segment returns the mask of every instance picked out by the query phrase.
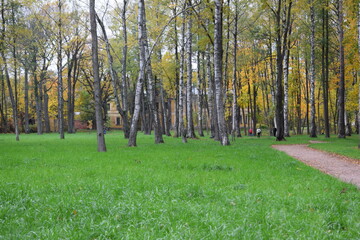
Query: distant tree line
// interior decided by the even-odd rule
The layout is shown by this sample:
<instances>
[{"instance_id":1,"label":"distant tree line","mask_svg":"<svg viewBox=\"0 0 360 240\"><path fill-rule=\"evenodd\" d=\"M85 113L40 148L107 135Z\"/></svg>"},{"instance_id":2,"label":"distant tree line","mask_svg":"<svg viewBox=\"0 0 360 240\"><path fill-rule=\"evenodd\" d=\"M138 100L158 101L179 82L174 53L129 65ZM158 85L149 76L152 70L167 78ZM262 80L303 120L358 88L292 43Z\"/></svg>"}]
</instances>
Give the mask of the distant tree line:
<instances>
[{"instance_id":1,"label":"distant tree line","mask_svg":"<svg viewBox=\"0 0 360 240\"><path fill-rule=\"evenodd\" d=\"M359 2L355 0L256 0L251 2L244 0L155 0L143 1L117 0L111 5L98 6L94 0L90 0L87 8L76 1L66 0L46 1L0 0L1 16L0 51L0 132L15 132L18 141L20 132L30 133L33 128L39 135L50 131L51 120L55 119L60 138L65 138L64 132L75 133L75 112L81 112L81 121L92 121L97 131L99 151L106 151L104 134L107 118L108 103L113 101L122 119L122 127L129 146L136 146L137 133L140 128L146 135L154 131L155 143L164 143L163 135L181 137L183 142L204 135L203 130L208 129L212 138L224 145L230 144L230 140L262 127L268 128L271 135L276 128L276 139L280 141L293 134L308 134L311 138L323 133L326 137L335 132L340 139L359 131L360 113L360 48L360 16ZM176 116L174 125L169 120L172 113Z\"/></svg>"}]
</instances>

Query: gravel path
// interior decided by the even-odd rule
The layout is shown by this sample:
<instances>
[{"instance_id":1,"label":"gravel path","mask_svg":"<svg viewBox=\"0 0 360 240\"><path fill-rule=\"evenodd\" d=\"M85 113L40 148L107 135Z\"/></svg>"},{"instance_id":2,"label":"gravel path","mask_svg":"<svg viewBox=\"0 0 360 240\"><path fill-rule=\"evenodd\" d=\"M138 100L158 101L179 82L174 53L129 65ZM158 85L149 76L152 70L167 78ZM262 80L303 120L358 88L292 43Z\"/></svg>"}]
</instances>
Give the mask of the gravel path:
<instances>
[{"instance_id":1,"label":"gravel path","mask_svg":"<svg viewBox=\"0 0 360 240\"><path fill-rule=\"evenodd\" d=\"M310 148L306 145L273 145L272 147L278 150L282 151L295 158L303 162L308 165L318 169L323 172L338 178L345 182L353 184L360 188L360 165L353 162L354 160L345 157L332 154L328 153L318 150Z\"/></svg>"}]
</instances>

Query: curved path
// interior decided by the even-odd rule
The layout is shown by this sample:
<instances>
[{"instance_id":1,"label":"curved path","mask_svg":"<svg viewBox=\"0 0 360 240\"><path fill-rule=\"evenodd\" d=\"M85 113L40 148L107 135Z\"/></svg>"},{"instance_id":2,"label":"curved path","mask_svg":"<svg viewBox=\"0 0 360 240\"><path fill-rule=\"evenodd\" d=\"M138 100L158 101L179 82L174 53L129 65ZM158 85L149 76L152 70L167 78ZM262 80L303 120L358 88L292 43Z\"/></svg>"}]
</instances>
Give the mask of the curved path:
<instances>
[{"instance_id":1,"label":"curved path","mask_svg":"<svg viewBox=\"0 0 360 240\"><path fill-rule=\"evenodd\" d=\"M338 178L345 182L353 184L360 188L360 165L353 160L349 158L344 157L314 149L308 147L308 145L301 144L299 145L273 145L272 147L278 150L282 151L291 156L303 162L308 165L318 169L323 172Z\"/></svg>"}]
</instances>

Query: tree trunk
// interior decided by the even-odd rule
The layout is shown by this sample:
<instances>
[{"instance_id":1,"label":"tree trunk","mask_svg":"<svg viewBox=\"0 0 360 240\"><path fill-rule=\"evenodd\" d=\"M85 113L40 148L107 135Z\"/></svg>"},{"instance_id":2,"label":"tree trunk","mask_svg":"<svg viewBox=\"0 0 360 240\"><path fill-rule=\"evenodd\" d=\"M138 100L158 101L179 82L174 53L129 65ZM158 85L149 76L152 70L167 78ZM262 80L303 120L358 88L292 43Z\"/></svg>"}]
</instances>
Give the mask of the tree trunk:
<instances>
[{"instance_id":1,"label":"tree trunk","mask_svg":"<svg viewBox=\"0 0 360 240\"><path fill-rule=\"evenodd\" d=\"M275 115L276 121L276 137L277 141L281 141L284 140L284 129L283 98L283 85L282 81L283 75L283 58L282 54L281 35L281 21L280 17L281 11L281 0L279 0L276 18L276 94L275 92L276 109Z\"/></svg>"},{"instance_id":2,"label":"tree trunk","mask_svg":"<svg viewBox=\"0 0 360 240\"><path fill-rule=\"evenodd\" d=\"M302 97L301 92L301 78L300 59L300 54L298 49L297 60L297 86L296 103L297 121L297 135L301 135L302 133L302 122L301 105L301 101Z\"/></svg>"},{"instance_id":3,"label":"tree trunk","mask_svg":"<svg viewBox=\"0 0 360 240\"><path fill-rule=\"evenodd\" d=\"M325 133L325 137L328 138L330 137L329 110L328 109L328 95L329 89L328 85L329 75L329 21L329 13L327 9L328 7L328 1L324 1L326 2L322 9L323 20L322 23L322 72L323 94L323 101L324 119Z\"/></svg>"},{"instance_id":4,"label":"tree trunk","mask_svg":"<svg viewBox=\"0 0 360 240\"><path fill-rule=\"evenodd\" d=\"M231 134L233 138L238 137L240 137L240 133L238 119L238 112L237 95L237 91L236 87L237 83L237 48L238 22L238 15L239 15L237 2L236 1L235 11L234 30L233 34L234 40L233 61L233 69L232 90L232 129Z\"/></svg>"},{"instance_id":5,"label":"tree trunk","mask_svg":"<svg viewBox=\"0 0 360 240\"><path fill-rule=\"evenodd\" d=\"M189 9L187 15L189 19L188 18L187 27L187 86L186 90L187 114L187 137L190 138L196 138L195 132L194 129L193 114L192 101L192 23L191 12ZM191 1L189 1L188 4L191 5Z\"/></svg>"},{"instance_id":6,"label":"tree trunk","mask_svg":"<svg viewBox=\"0 0 360 240\"><path fill-rule=\"evenodd\" d=\"M24 88L24 95L25 113L25 133L28 134L30 133L29 122L29 87L28 76L29 76L28 72L28 68L26 66L24 70L25 71Z\"/></svg>"},{"instance_id":7,"label":"tree trunk","mask_svg":"<svg viewBox=\"0 0 360 240\"><path fill-rule=\"evenodd\" d=\"M212 75L211 70L211 61L210 52L210 48L208 45L206 52L207 71L208 87L208 99L207 99L209 111L210 123L210 127L211 133L210 137L213 138L218 139L218 133L217 129L218 129L216 122L216 115L214 111L215 107L214 100L214 87Z\"/></svg>"},{"instance_id":8,"label":"tree trunk","mask_svg":"<svg viewBox=\"0 0 360 240\"><path fill-rule=\"evenodd\" d=\"M222 69L222 59L223 53L222 44L223 40L222 35L222 26L223 22L222 20L223 6L221 0L215 0L215 18L214 41L214 63L215 87L216 91L215 92L216 104L218 120L218 124L220 140L221 145L231 145L228 138L225 120L225 113L224 109L222 83L223 78Z\"/></svg>"},{"instance_id":9,"label":"tree trunk","mask_svg":"<svg viewBox=\"0 0 360 240\"><path fill-rule=\"evenodd\" d=\"M129 127L128 126L127 111L123 110L121 106L119 94L118 83L119 82L117 74L113 65L113 58L111 54L110 44L107 35L105 27L103 23L100 18L96 14L97 20L102 30L103 35L105 43L108 60L112 86L113 88L113 93L116 105L116 108L123 120L124 134L126 139L126 133L125 128ZM126 102L125 98L124 100L123 98L123 104L124 106L124 101ZM126 65L127 64L123 62L123 64L125 64ZM126 68L125 70L125 75L126 73Z\"/></svg>"},{"instance_id":10,"label":"tree trunk","mask_svg":"<svg viewBox=\"0 0 360 240\"><path fill-rule=\"evenodd\" d=\"M5 25L5 9L4 0L2 0L1 3L2 26L2 30L0 46L1 55L5 72L5 76L8 87L9 94L12 108L13 118L13 122L15 130L16 141L19 141L19 134L18 122L17 109L16 102L14 94L10 80L10 78L8 70L7 61L5 53L5 43L4 45L5 39L5 30L6 32Z\"/></svg>"},{"instance_id":11,"label":"tree trunk","mask_svg":"<svg viewBox=\"0 0 360 240\"><path fill-rule=\"evenodd\" d=\"M284 136L286 137L290 137L289 128L289 118L288 114L289 98L289 67L290 51L288 43L286 43L285 47L284 45L285 50L284 63Z\"/></svg>"},{"instance_id":12,"label":"tree trunk","mask_svg":"<svg viewBox=\"0 0 360 240\"><path fill-rule=\"evenodd\" d=\"M74 62L72 58L71 60L70 53L68 53L67 56L67 63L68 67L67 78L67 87L68 89L67 93L68 97L67 104L67 112L68 120L67 118L68 124L68 130L67 128L68 133L75 133L74 124L74 110L73 108L71 98L72 100L72 91L73 93L72 86L72 70L74 66Z\"/></svg>"},{"instance_id":13,"label":"tree trunk","mask_svg":"<svg viewBox=\"0 0 360 240\"><path fill-rule=\"evenodd\" d=\"M43 107L44 119L45 131L46 133L50 133L50 121L49 116L48 105L49 97L46 90L46 86L42 87L44 88L44 100Z\"/></svg>"},{"instance_id":14,"label":"tree trunk","mask_svg":"<svg viewBox=\"0 0 360 240\"><path fill-rule=\"evenodd\" d=\"M277 71L276 80L276 124L277 129L276 134L276 140L279 141L285 140L284 135L284 114L283 99L284 101L283 84L282 80L283 78L283 61L285 52L283 51L287 48L284 49L285 44L287 44L288 40L288 35L290 31L291 23L291 16L292 0L288 1L288 6L284 10L284 14L286 14L285 19L285 24L283 24L281 15L283 11L282 6L282 2L283 1L279 0L277 9L275 13L276 23L276 56L277 54L276 63L276 73Z\"/></svg>"},{"instance_id":15,"label":"tree trunk","mask_svg":"<svg viewBox=\"0 0 360 240\"><path fill-rule=\"evenodd\" d=\"M103 125L103 119L101 105L102 105L101 90L99 72L98 49L98 45L96 19L95 4L95 0L90 0L90 15L91 37L91 41L92 63L94 78L94 86L95 114L96 118L97 138L98 152L106 152L106 148Z\"/></svg>"},{"instance_id":16,"label":"tree trunk","mask_svg":"<svg viewBox=\"0 0 360 240\"><path fill-rule=\"evenodd\" d=\"M203 137L204 136L203 131L203 100L204 102L203 89L204 75L201 74L201 69L204 69L204 67L202 63L204 62L204 58L201 60L203 60L201 63L200 58L200 51L198 48L197 55L197 68L198 88L198 102L197 100L198 106L198 132L199 136ZM198 38L198 43L199 41L199 36Z\"/></svg>"},{"instance_id":17,"label":"tree trunk","mask_svg":"<svg viewBox=\"0 0 360 240\"><path fill-rule=\"evenodd\" d=\"M310 13L311 25L310 46L311 44L310 51L310 103L310 110L311 108L310 117L310 137L314 138L317 137L316 132L316 125L315 118L316 120L315 113L316 115L315 104L315 79L316 75L315 70L315 17L314 2L315 1L311 0L310 5Z\"/></svg>"},{"instance_id":18,"label":"tree trunk","mask_svg":"<svg viewBox=\"0 0 360 240\"><path fill-rule=\"evenodd\" d=\"M64 118L63 111L64 105L63 94L63 90L62 69L62 16L61 18L62 10L62 0L58 0L59 15L58 24L58 60L57 64L58 78L58 127L60 135L60 139L64 139Z\"/></svg>"},{"instance_id":19,"label":"tree trunk","mask_svg":"<svg viewBox=\"0 0 360 240\"><path fill-rule=\"evenodd\" d=\"M123 122L123 126L124 136L127 140L129 138L130 130L128 113L129 109L128 104L128 88L126 79L127 77L127 59L128 45L127 32L126 11L128 0L123 0L123 4L122 19L123 29L124 45L123 49L122 68L122 79L121 86L122 84L121 92L123 111L123 116L122 114Z\"/></svg>"},{"instance_id":20,"label":"tree trunk","mask_svg":"<svg viewBox=\"0 0 360 240\"><path fill-rule=\"evenodd\" d=\"M179 108L178 106L179 112L179 131L178 131L182 138L182 142L185 143L187 142L186 136L186 132L185 130L183 112L184 114L184 76L185 68L184 64L185 60L185 32L185 13L183 13L182 25L181 32L181 40L180 61L180 66L179 89Z\"/></svg>"},{"instance_id":21,"label":"tree trunk","mask_svg":"<svg viewBox=\"0 0 360 240\"><path fill-rule=\"evenodd\" d=\"M340 71L339 92L338 108L339 106L338 113L338 137L341 138L345 138L345 70L344 49L343 42L344 38L343 23L343 0L337 0L338 19L338 29L339 45L339 49Z\"/></svg>"},{"instance_id":22,"label":"tree trunk","mask_svg":"<svg viewBox=\"0 0 360 240\"><path fill-rule=\"evenodd\" d=\"M158 114L158 110L156 102L156 84L154 80L151 64L151 58L148 44L148 40L146 22L145 5L144 0L139 0L142 1L143 8L139 8L139 10L142 10L143 19L142 30L143 31L142 46L144 48L145 56L145 63L147 83L147 87L149 98L150 113L151 113L153 123L152 125L154 129L155 142L156 144L163 143L164 143L160 127L160 122Z\"/></svg>"},{"instance_id":23,"label":"tree trunk","mask_svg":"<svg viewBox=\"0 0 360 240\"><path fill-rule=\"evenodd\" d=\"M7 127L8 129L7 122L7 112L6 107L7 103L6 102L5 79L3 74L3 70L1 68L0 70L1 90L1 97L0 108L1 120L1 124L2 132L5 133L7 132Z\"/></svg>"},{"instance_id":24,"label":"tree trunk","mask_svg":"<svg viewBox=\"0 0 360 240\"><path fill-rule=\"evenodd\" d=\"M175 70L175 90L176 94L175 99L175 122L173 127L175 131L174 137L180 137L178 136L182 133L179 132L179 64L180 66L178 47L178 37L177 22L177 18L175 18L174 21L174 35L175 61L176 65ZM176 5L175 6L173 9L173 16L177 16Z\"/></svg>"},{"instance_id":25,"label":"tree trunk","mask_svg":"<svg viewBox=\"0 0 360 240\"><path fill-rule=\"evenodd\" d=\"M309 83L308 63L306 56L305 57L305 82L306 100L306 120L307 134L310 135L309 115Z\"/></svg>"}]
</instances>

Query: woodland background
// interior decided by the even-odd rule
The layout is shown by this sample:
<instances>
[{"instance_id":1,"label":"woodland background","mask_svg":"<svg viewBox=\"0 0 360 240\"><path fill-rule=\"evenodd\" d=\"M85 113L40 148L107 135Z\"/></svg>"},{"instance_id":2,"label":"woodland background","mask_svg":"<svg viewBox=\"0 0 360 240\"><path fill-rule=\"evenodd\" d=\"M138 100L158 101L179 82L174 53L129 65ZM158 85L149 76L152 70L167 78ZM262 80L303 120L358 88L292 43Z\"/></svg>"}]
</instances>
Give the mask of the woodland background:
<instances>
[{"instance_id":1,"label":"woodland background","mask_svg":"<svg viewBox=\"0 0 360 240\"><path fill-rule=\"evenodd\" d=\"M337 134L340 139L355 132L359 133L360 82L359 77L359 0L257 0L253 1L229 0L222 1L168 0L135 1L121 0L110 2L84 2L65 0L52 1L12 0L1 0L0 67L0 132L15 132L18 140L20 132L30 133L34 131L39 134L51 132L51 124L58 126L54 129L64 138L64 132L75 133L75 119L96 126L100 139L107 120L108 104L114 101L120 114L125 137L129 139L129 146L136 146L136 133L138 128L148 134L155 130L155 143L162 143L162 134L181 136L183 141L203 135L203 129L209 129L212 137L225 145L229 144L229 136L239 137L251 128L255 132L257 128L269 129L270 134L276 126L276 140L282 140L292 134L307 134L311 136ZM175 124L169 121L170 112L175 112ZM99 151L106 150L104 139L103 146ZM175 102L175 108L171 108L171 101Z\"/></svg>"}]
</instances>

